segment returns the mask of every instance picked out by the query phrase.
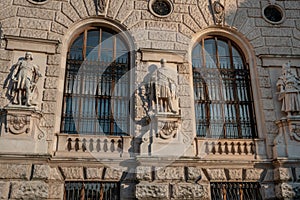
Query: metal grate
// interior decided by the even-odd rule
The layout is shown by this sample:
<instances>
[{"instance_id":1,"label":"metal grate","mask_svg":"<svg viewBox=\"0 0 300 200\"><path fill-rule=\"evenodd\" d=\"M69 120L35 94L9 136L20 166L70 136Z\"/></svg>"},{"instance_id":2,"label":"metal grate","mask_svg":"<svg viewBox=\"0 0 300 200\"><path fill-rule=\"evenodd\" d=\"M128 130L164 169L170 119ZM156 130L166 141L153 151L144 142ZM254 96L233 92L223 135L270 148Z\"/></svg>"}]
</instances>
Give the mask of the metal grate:
<instances>
[{"instance_id":1,"label":"metal grate","mask_svg":"<svg viewBox=\"0 0 300 200\"><path fill-rule=\"evenodd\" d=\"M214 200L262 200L262 198L260 192L260 187L259 183L254 182L242 183L233 182L231 183L211 183L211 199Z\"/></svg>"},{"instance_id":2,"label":"metal grate","mask_svg":"<svg viewBox=\"0 0 300 200\"><path fill-rule=\"evenodd\" d=\"M196 123L197 137L228 138L251 138L256 137L252 96L250 81L250 73L248 68L237 48L234 47L230 40L221 39L216 37L204 39L196 45L193 51L193 75Z\"/></svg>"},{"instance_id":3,"label":"metal grate","mask_svg":"<svg viewBox=\"0 0 300 200\"><path fill-rule=\"evenodd\" d=\"M107 31L100 28L90 28L76 38L70 48L66 65L65 86L61 128L61 132L73 134L85 134L102 135L106 134L119 135L124 135L128 133L129 93L129 76L125 74L129 71L129 55L124 42L116 33Z\"/></svg>"},{"instance_id":4,"label":"metal grate","mask_svg":"<svg viewBox=\"0 0 300 200\"><path fill-rule=\"evenodd\" d=\"M64 200L119 200L120 198L120 188L119 183L107 182L66 182L65 185L65 189Z\"/></svg>"}]
</instances>

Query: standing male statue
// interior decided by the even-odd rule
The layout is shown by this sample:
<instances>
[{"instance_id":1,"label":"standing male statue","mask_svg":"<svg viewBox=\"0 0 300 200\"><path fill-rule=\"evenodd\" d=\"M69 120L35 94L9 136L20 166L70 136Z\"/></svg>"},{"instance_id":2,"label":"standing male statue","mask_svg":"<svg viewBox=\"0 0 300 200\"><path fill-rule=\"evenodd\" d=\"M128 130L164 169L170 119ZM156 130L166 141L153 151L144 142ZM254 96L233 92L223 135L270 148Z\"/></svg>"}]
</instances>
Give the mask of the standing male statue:
<instances>
[{"instance_id":1,"label":"standing male statue","mask_svg":"<svg viewBox=\"0 0 300 200\"><path fill-rule=\"evenodd\" d=\"M38 104L35 101L34 96L37 92L36 84L38 80L38 78L42 76L39 70L39 67L33 63L33 57L31 52L26 52L25 55L25 59L23 60L18 61L12 74L13 88L12 88L14 95L12 103L14 104L32 106L30 105L34 105Z\"/></svg>"},{"instance_id":2,"label":"standing male statue","mask_svg":"<svg viewBox=\"0 0 300 200\"><path fill-rule=\"evenodd\" d=\"M158 69L155 74L152 78L150 89L150 98L153 104L155 105L157 112L171 112L175 114L178 112L177 94L176 74L175 76L173 70L169 69L165 66L167 61L165 59L161 59L160 64L161 62L161 68Z\"/></svg>"}]
</instances>

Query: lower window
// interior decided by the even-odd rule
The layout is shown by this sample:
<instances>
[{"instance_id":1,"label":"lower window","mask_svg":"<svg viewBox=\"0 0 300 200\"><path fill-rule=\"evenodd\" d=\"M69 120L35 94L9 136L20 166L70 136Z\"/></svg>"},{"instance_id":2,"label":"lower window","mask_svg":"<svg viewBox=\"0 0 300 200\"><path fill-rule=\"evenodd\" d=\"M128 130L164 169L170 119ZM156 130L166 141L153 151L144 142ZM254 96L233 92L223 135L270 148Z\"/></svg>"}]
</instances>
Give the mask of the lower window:
<instances>
[{"instance_id":1,"label":"lower window","mask_svg":"<svg viewBox=\"0 0 300 200\"><path fill-rule=\"evenodd\" d=\"M66 182L65 185L65 189L64 200L119 200L120 198L120 187L118 182Z\"/></svg>"},{"instance_id":2,"label":"lower window","mask_svg":"<svg viewBox=\"0 0 300 200\"><path fill-rule=\"evenodd\" d=\"M217 182L213 182L215 183L211 183L211 194L212 200L262 200L262 198L260 192L260 187L259 183L255 182L227 182L228 183L221 182L223 183Z\"/></svg>"}]
</instances>

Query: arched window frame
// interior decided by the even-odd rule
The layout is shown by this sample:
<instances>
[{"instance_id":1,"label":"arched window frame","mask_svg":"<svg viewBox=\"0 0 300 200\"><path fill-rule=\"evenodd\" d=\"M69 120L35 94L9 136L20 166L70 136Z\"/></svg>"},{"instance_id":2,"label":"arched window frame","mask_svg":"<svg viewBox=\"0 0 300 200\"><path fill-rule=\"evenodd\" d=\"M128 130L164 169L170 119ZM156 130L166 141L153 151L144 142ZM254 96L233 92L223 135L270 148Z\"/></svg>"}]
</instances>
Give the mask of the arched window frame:
<instances>
[{"instance_id":1,"label":"arched window frame","mask_svg":"<svg viewBox=\"0 0 300 200\"><path fill-rule=\"evenodd\" d=\"M86 29L89 29L89 27L100 27L114 31L119 35L126 44L128 48L129 52L129 69L128 73L130 78L129 82L131 83L133 80L133 76L134 74L132 69L134 64L134 59L135 61L134 55L132 51L135 48L133 40L131 36L125 28L121 25L112 20L108 19L100 18L97 19L93 18L83 20L78 23L73 25L68 31L65 35L61 42L62 44L60 49L62 53L61 60L61 70L60 77L58 81L61 86L57 95L57 99L61 99L61 101L58 101L56 109L57 117L56 117L54 130L62 135L61 129L63 102L63 91L62 91L65 86L65 77L66 67L67 53L74 40ZM133 121L129 117L128 130L127 136L131 134L133 130L132 125ZM131 100L129 103L129 112L132 113L133 111L133 103ZM134 84L129 84L129 94L131 94L134 89Z\"/></svg>"},{"instance_id":2,"label":"arched window frame","mask_svg":"<svg viewBox=\"0 0 300 200\"><path fill-rule=\"evenodd\" d=\"M265 121L262 110L261 103L260 105L261 96L259 84L257 79L258 75L256 67L257 65L257 58L255 54L252 46L244 35L237 31L229 27L220 27L212 26L207 28L206 28L197 33L193 35L190 45L189 50L190 65L191 71L191 77L192 75L192 53L195 46L201 39L210 36L217 36L225 38L234 42L239 49L241 54L244 56L245 62L249 66L251 84L253 101L253 105L255 114L256 128L257 139L262 139L266 137L265 132L266 132ZM193 132L195 133L195 137L197 137L196 132L196 121L192 121L194 127ZM195 109L192 109L193 116L195 116ZM193 85L193 79L191 79L189 84ZM191 97L191 102L194 102L194 96Z\"/></svg>"}]
</instances>

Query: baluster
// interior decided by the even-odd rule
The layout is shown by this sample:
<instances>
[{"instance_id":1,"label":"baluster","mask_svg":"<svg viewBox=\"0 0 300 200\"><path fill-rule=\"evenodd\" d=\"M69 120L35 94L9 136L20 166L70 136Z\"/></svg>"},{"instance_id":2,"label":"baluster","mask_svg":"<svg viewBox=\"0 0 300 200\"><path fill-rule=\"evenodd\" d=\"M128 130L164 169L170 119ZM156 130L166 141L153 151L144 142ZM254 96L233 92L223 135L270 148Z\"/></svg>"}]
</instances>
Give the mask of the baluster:
<instances>
[{"instance_id":1,"label":"baluster","mask_svg":"<svg viewBox=\"0 0 300 200\"><path fill-rule=\"evenodd\" d=\"M229 155L233 155L234 151L234 142L231 142L228 146L228 153Z\"/></svg>"},{"instance_id":2,"label":"baluster","mask_svg":"<svg viewBox=\"0 0 300 200\"><path fill-rule=\"evenodd\" d=\"M92 152L93 152L94 148L94 142L92 138L89 140L89 151Z\"/></svg>"},{"instance_id":3,"label":"baluster","mask_svg":"<svg viewBox=\"0 0 300 200\"><path fill-rule=\"evenodd\" d=\"M97 139L96 144L96 151L99 152L101 151L101 143L100 139Z\"/></svg>"},{"instance_id":4,"label":"baluster","mask_svg":"<svg viewBox=\"0 0 300 200\"><path fill-rule=\"evenodd\" d=\"M106 152L108 151L108 143L107 145L108 142L106 138L103 143L103 151Z\"/></svg>"},{"instance_id":5,"label":"baluster","mask_svg":"<svg viewBox=\"0 0 300 200\"><path fill-rule=\"evenodd\" d=\"M70 151L72 150L72 139L70 138L68 138L67 143L67 150Z\"/></svg>"},{"instance_id":6,"label":"baluster","mask_svg":"<svg viewBox=\"0 0 300 200\"><path fill-rule=\"evenodd\" d=\"M245 142L240 145L241 151L241 155L246 155L246 151L247 143Z\"/></svg>"},{"instance_id":7,"label":"baluster","mask_svg":"<svg viewBox=\"0 0 300 200\"><path fill-rule=\"evenodd\" d=\"M75 143L74 148L76 152L80 149L79 140L77 137L75 140Z\"/></svg>"},{"instance_id":8,"label":"baluster","mask_svg":"<svg viewBox=\"0 0 300 200\"><path fill-rule=\"evenodd\" d=\"M113 152L115 151L115 142L113 138L111 141L110 147L110 151Z\"/></svg>"},{"instance_id":9,"label":"baluster","mask_svg":"<svg viewBox=\"0 0 300 200\"><path fill-rule=\"evenodd\" d=\"M234 153L235 155L239 154L238 150L239 144L239 142L233 142L234 148Z\"/></svg>"},{"instance_id":10,"label":"baluster","mask_svg":"<svg viewBox=\"0 0 300 200\"><path fill-rule=\"evenodd\" d=\"M87 144L86 146L87 141L84 137L82 140L82 146L81 144L82 148L82 150L84 153L87 149Z\"/></svg>"},{"instance_id":11,"label":"baluster","mask_svg":"<svg viewBox=\"0 0 300 200\"><path fill-rule=\"evenodd\" d=\"M206 154L210 154L214 152L212 152L213 148L213 144L214 146L213 142L209 142L211 141L207 142L208 146L207 144L208 149L208 153Z\"/></svg>"},{"instance_id":12,"label":"baluster","mask_svg":"<svg viewBox=\"0 0 300 200\"><path fill-rule=\"evenodd\" d=\"M251 149L252 147L252 142L248 142L244 144L246 144L246 153L247 155L251 155L252 153Z\"/></svg>"},{"instance_id":13,"label":"baluster","mask_svg":"<svg viewBox=\"0 0 300 200\"><path fill-rule=\"evenodd\" d=\"M118 140L117 144L118 142L117 147L117 151L120 153L124 152L123 151L123 144L121 139L119 140Z\"/></svg>"}]
</instances>

